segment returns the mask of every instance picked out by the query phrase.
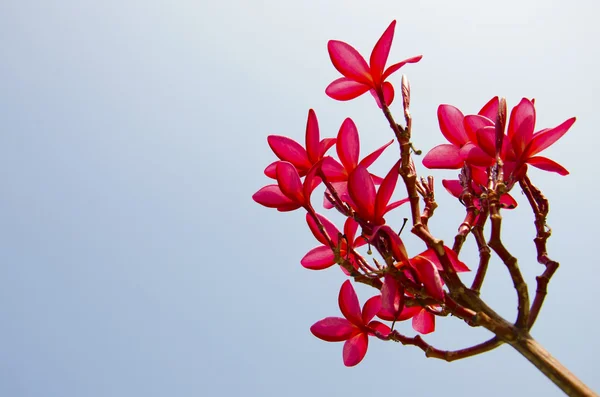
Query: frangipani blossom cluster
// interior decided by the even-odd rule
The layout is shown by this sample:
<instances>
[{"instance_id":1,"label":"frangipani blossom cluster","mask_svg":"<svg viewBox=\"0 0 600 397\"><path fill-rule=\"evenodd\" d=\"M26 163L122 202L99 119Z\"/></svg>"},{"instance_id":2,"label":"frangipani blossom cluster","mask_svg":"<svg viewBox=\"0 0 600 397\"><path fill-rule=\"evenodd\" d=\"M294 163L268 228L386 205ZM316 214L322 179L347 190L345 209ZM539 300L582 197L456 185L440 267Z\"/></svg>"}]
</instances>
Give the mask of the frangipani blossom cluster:
<instances>
[{"instance_id":1,"label":"frangipani blossom cluster","mask_svg":"<svg viewBox=\"0 0 600 397\"><path fill-rule=\"evenodd\" d=\"M576 121L570 118L556 127L535 131L536 112L533 100L524 98L512 109L508 118L505 100L496 96L487 102L477 114L464 115L457 107L445 104L439 106L437 116L441 133L448 142L434 147L422 159L426 168L460 170L460 179L441 181L446 190L464 204L465 214L451 247L433 235L429 228L429 222L436 208L433 177L418 178L411 152L417 153L411 140L410 88L406 76L402 78L402 103L406 125L402 126L394 120L390 108L396 92L388 78L406 64L421 61L420 55L396 63L386 68L396 24L393 20L375 45L367 62L353 46L334 39L326 45L333 65L343 76L330 83L325 91L329 97L342 101L354 99L369 91L389 123L399 148L399 158L381 178L368 170L395 141L389 141L373 152L361 158L358 127L350 117L343 120L335 137L321 138L316 113L311 109L308 113L304 146L287 136L271 135L266 140L278 159L267 166L264 174L275 181L258 190L252 197L258 204L281 211L303 210L306 214L306 225L319 244L301 257L300 264L308 270L323 270L338 266L345 279L338 294L338 304L343 317L328 317L316 322L310 329L316 337L329 342L344 342L343 363L353 367L365 357L370 337L418 346L429 356L450 360L478 354L522 337L534 323L546 293L547 282L559 265L547 257L546 241L550 235L544 223L548 210L547 200L528 178L528 165L563 175L569 174L563 166L539 154L562 137ZM530 305L528 291L515 259L501 241L501 210L517 208L517 202L508 192L519 183L535 213L537 259L548 269L539 279L534 302ZM436 317L458 317L472 326L483 326L497 335L489 341L457 352L447 352L431 347L419 335L410 338L394 329L397 322L411 319L413 329L422 335L434 332ZM513 326L482 302L479 296L492 251L500 258L510 272L518 298L518 318ZM421 246L410 255L401 233L404 225L389 225L385 217L392 210L404 211L412 220L412 231ZM469 234L475 238L480 259L478 264L469 267L459 259L463 243ZM361 308L350 279L378 289ZM471 287L466 286L459 275L476 268ZM345 220L336 224L324 211L337 211ZM484 232L488 219L491 224L490 239L486 239ZM324 192L322 199L312 197L319 185ZM317 210L314 204L318 202L323 208Z\"/></svg>"}]
</instances>

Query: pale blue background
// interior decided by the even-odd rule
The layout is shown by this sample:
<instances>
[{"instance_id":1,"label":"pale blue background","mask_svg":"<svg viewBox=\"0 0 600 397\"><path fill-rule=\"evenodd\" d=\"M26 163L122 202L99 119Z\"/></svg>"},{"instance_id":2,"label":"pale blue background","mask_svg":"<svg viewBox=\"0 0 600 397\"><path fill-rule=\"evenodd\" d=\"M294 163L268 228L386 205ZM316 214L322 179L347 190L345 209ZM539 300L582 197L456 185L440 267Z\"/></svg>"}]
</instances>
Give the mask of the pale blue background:
<instances>
[{"instance_id":1,"label":"pale blue background","mask_svg":"<svg viewBox=\"0 0 600 397\"><path fill-rule=\"evenodd\" d=\"M370 95L349 103L334 102L323 94L327 84L339 76L327 58L326 41L333 38L345 40L367 55L391 19L399 19L390 61L424 53L422 63L405 67L412 83L415 144L425 150L443 141L434 114L439 103L451 103L472 114L494 95L505 95L512 107L524 96L537 98L538 128L554 126L572 116L579 117L572 131L546 153L573 172L568 178L533 170L532 179L552 198L550 254L562 263L533 334L570 369L598 391L598 271L597 249L598 145L598 7L591 1L411 1L222 1L53 1L0 0L0 396L224 396L443 395L558 396L562 393L509 347L452 364L425 358L421 350L373 340L365 361L351 370L342 365L340 344L322 342L310 335L309 326L325 316L338 315L337 294L343 278L337 269L316 273L301 268L299 258L316 244L299 212L283 215L255 204L249 197L268 181L261 171L274 158L265 141L268 134L284 134L302 141L308 108L316 109L323 136L334 136L343 119L351 114L362 133L363 153L380 145L392 136ZM529 282L543 269L534 261L532 218L517 188L513 194L524 205L506 216L506 244L520 259ZM516 305L514 291L502 265L494 259L482 294L500 312L513 319ZM456 348L485 339L487 332L470 329L456 319L447 318L429 340L442 348ZM462 215L460 205L439 190L440 209L432 221L433 232L450 241ZM391 165L395 147L373 168L380 173ZM407 213L403 207L388 218L396 226ZM418 253L424 246L407 236L410 253ZM464 260L473 263L472 244L467 245ZM363 303L374 291L357 288ZM454 172L435 174L451 178Z\"/></svg>"}]
</instances>

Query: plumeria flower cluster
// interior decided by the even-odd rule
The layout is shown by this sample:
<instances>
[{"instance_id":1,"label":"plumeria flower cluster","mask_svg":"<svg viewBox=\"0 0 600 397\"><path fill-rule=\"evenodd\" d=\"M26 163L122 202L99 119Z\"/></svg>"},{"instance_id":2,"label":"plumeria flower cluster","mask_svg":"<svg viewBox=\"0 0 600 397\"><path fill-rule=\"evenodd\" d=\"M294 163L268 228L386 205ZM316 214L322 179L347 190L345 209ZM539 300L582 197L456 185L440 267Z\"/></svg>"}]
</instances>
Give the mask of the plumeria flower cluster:
<instances>
[{"instance_id":1,"label":"plumeria flower cluster","mask_svg":"<svg viewBox=\"0 0 600 397\"><path fill-rule=\"evenodd\" d=\"M343 317L326 317L309 328L314 336L328 342L343 342L343 361L346 366L356 366L366 355L370 337L417 346L428 356L450 361L486 352L504 343L510 344L545 373L555 373L555 360L548 354L537 351L529 332L544 302L547 285L559 264L548 257L546 245L550 232L546 225L548 202L539 189L532 184L527 173L530 166L564 175L569 173L563 166L539 154L560 139L576 121L570 118L556 127L535 131L536 112L534 100L524 98L508 113L505 99L494 96L477 114L464 115L456 106L442 104L437 111L440 131L448 142L434 147L422 158L425 168L461 170L459 180L442 180L442 186L465 205L465 216L450 247L430 232L429 222L436 208L433 177L419 178L411 154L420 154L411 141L410 87L406 76L402 76L401 89L404 127L395 121L390 108L395 96L394 86L387 80L404 65L421 61L420 55L393 64L386 68L396 25L394 20L373 47L368 63L355 48L342 41L331 40L327 47L333 66L343 75L327 86L325 92L331 98L342 101L354 99L369 91L387 120L399 147L399 158L382 177L374 174L368 169L395 140L389 141L368 155L361 157L358 127L350 117L343 121L335 137L321 138L317 117L312 108L308 113L304 146L288 136L271 135L266 140L278 159L266 167L264 174L274 182L259 189L252 197L258 204L281 211L304 210L308 228L319 244L300 258L300 264L308 270L323 270L338 266L346 279L339 290L338 303ZM518 182L535 216L537 260L547 269L537 279L535 298L530 302L529 291L516 259L503 244L501 210L517 208L517 202L508 192ZM480 293L492 251L509 270L518 299L518 318L512 325L481 300ZM421 336L434 331L437 317L457 317L471 326L483 326L495 335L486 342L456 351L443 351L428 344ZM387 213L405 205L412 221L411 231L425 246L410 255L399 230L386 223ZM471 271L459 258L464 241L470 234L475 238L480 259L471 286L464 285L461 273ZM352 280L378 289L361 308ZM580 386L570 378L554 376L550 379L568 392ZM396 323L411 319L413 330L422 335L406 336L395 329ZM323 214L334 209L345 221L336 224ZM322 184L323 199L313 200L313 193ZM492 224L489 240L483 235L487 219ZM322 210L315 209L315 201L322 205ZM398 185L404 193L397 193Z\"/></svg>"},{"instance_id":2,"label":"plumeria flower cluster","mask_svg":"<svg viewBox=\"0 0 600 397\"><path fill-rule=\"evenodd\" d=\"M366 303L361 314L355 292L349 280L343 284L339 302L345 319L326 318L310 328L316 336L327 341L345 341L344 359L345 365L354 365L361 361L366 352L368 336L389 334L390 327L371 320L376 314L380 319L393 322L412 319L414 329L423 334L434 332L436 309L445 298L442 265L432 250L428 249L413 257L409 257L402 239L385 221L385 214L408 202L408 198L392 201L398 180L400 163L395 163L383 178L373 174L368 169L393 142L393 139L361 159L359 133L354 121L348 118L343 121L336 137L321 139L316 113L311 109L308 113L304 146L289 137L272 135L266 140L278 159L266 167L264 174L277 182L263 187L252 196L259 204L282 211L305 210L308 227L320 245L308 251L299 263L307 269L322 270L337 264L347 276L365 276L375 283L385 279L385 288ZM384 71L395 28L395 20L386 30L372 51L370 67L353 47L340 41L330 41L328 48L333 64L345 77L335 81L327 87L326 93L335 99L344 100L354 98L370 89L380 107L379 97L385 98L385 107L393 101L394 87L385 79L405 64L417 62L421 56L411 58L393 65ZM313 191L321 182L325 184L323 206L325 210L335 208L347 218L340 229L326 217L315 210L311 199ZM365 246L385 246L390 255L387 261L368 260L358 249ZM452 261L453 270L459 272L469 270L449 247L444 247ZM393 278L403 278L413 286L412 292L407 290ZM389 309L389 304L380 305L383 292L384 303L391 298L398 300L394 310ZM327 154L334 146L337 159ZM421 306L413 304L420 299L428 303ZM404 306L409 300L413 306Z\"/></svg>"},{"instance_id":3,"label":"plumeria flower cluster","mask_svg":"<svg viewBox=\"0 0 600 397\"><path fill-rule=\"evenodd\" d=\"M476 114L464 116L459 109L451 105L440 105L437 114L441 132L450 143L436 146L423 158L423 164L429 169L459 169L467 166L471 170L473 189L481 191L481 187L487 187L491 169L500 163L503 168L503 177L509 189L526 175L528 165L547 171L555 172L561 175L568 175L568 171L561 165L548 158L537 155L562 137L575 122L575 118L570 118L554 128L547 128L534 132L536 116L534 101L524 98L512 109L506 132L506 103L495 96ZM451 194L457 196L459 181L446 181L445 186ZM507 194L503 199L503 204L508 208L516 206L515 200Z\"/></svg>"}]
</instances>

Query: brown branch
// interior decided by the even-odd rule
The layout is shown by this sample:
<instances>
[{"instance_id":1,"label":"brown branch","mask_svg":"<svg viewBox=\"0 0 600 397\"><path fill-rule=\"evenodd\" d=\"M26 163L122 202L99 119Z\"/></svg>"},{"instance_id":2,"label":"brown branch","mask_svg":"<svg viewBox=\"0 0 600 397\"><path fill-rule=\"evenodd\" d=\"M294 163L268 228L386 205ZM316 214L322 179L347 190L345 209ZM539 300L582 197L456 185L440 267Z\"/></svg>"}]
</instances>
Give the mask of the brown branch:
<instances>
[{"instance_id":1,"label":"brown branch","mask_svg":"<svg viewBox=\"0 0 600 397\"><path fill-rule=\"evenodd\" d=\"M547 228L546 220L549 210L548 200L543 195L540 190L534 186L526 175L519 183L530 204L534 213L535 218L536 236L534 243L536 247L538 262L545 266L545 270L541 275L536 277L537 285L536 293L530 311L530 317L527 324L529 330L535 322L543 304L547 293L547 287L550 280L558 268L560 264L548 257L546 244L548 239L551 235L551 230Z\"/></svg>"},{"instance_id":2,"label":"brown branch","mask_svg":"<svg viewBox=\"0 0 600 397\"><path fill-rule=\"evenodd\" d=\"M508 270L517 293L518 301L518 313L515 325L519 328L524 329L526 328L530 310L529 301L528 289L517 263L517 259L511 255L504 245L501 240L501 229L502 219L500 212L499 196L502 192L503 183L499 183L496 190L489 191L489 204L491 224L491 236L488 245L492 248L505 264Z\"/></svg>"},{"instance_id":3,"label":"brown branch","mask_svg":"<svg viewBox=\"0 0 600 397\"><path fill-rule=\"evenodd\" d=\"M404 345L412 345L419 348L425 352L426 357L431 358L435 358L450 362L470 357L487 352L501 345L503 342L496 337L482 343L458 350L452 351L441 350L429 344L419 335L412 337L405 336L395 330L386 336L376 333L377 337L383 340L389 340L398 342Z\"/></svg>"},{"instance_id":4,"label":"brown branch","mask_svg":"<svg viewBox=\"0 0 600 397\"><path fill-rule=\"evenodd\" d=\"M486 242L483 232L484 226L487 220L489 213L487 208L480 212L479 216L472 230L472 233L475 238L478 247L480 259L475 277L470 288L475 292L479 294L484 280L485 278L488 266L491 256L491 252L489 247Z\"/></svg>"}]
</instances>

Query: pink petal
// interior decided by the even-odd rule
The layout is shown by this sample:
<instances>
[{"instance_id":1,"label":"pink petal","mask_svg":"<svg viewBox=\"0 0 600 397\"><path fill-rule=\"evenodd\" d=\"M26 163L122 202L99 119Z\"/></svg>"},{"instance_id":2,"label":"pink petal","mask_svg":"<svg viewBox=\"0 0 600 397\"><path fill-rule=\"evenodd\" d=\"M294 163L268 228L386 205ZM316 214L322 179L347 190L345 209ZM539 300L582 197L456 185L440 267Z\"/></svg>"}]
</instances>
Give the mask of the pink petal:
<instances>
[{"instance_id":1,"label":"pink petal","mask_svg":"<svg viewBox=\"0 0 600 397\"><path fill-rule=\"evenodd\" d=\"M418 314L413 317L412 324L414 330L422 334L427 334L433 332L435 329L435 318L433 314L424 309L422 309Z\"/></svg>"},{"instance_id":2,"label":"pink petal","mask_svg":"<svg viewBox=\"0 0 600 397\"><path fill-rule=\"evenodd\" d=\"M344 76L357 82L369 85L373 83L371 76L369 67L363 57L351 46L344 42L333 40L328 41L328 51L332 62L335 68Z\"/></svg>"},{"instance_id":3,"label":"pink petal","mask_svg":"<svg viewBox=\"0 0 600 397\"><path fill-rule=\"evenodd\" d=\"M328 317L321 320L311 326L310 330L313 335L320 339L330 342L336 342L348 340L358 329L352 325L349 321L343 318L335 317Z\"/></svg>"},{"instance_id":4,"label":"pink petal","mask_svg":"<svg viewBox=\"0 0 600 397\"><path fill-rule=\"evenodd\" d=\"M453 268L458 272L465 272L470 270L464 263L460 261L457 255L450 247L444 246L445 252ZM423 258L424 258L433 263L438 270L442 271L443 267L440 262L434 250L431 248L418 255Z\"/></svg>"},{"instance_id":5,"label":"pink petal","mask_svg":"<svg viewBox=\"0 0 600 397\"><path fill-rule=\"evenodd\" d=\"M386 214L392 210L410 201L409 197L402 199L394 202L388 205L385 209L382 215L382 216Z\"/></svg>"},{"instance_id":6,"label":"pink petal","mask_svg":"<svg viewBox=\"0 0 600 397\"><path fill-rule=\"evenodd\" d=\"M527 163L537 168L547 171L555 172L563 176L570 174L564 167L557 163L547 158L540 156L535 156L537 157L532 157L527 160Z\"/></svg>"},{"instance_id":7,"label":"pink petal","mask_svg":"<svg viewBox=\"0 0 600 397\"><path fill-rule=\"evenodd\" d=\"M415 63L421 60L422 59L422 55L417 55L419 56L412 57L404 60L398 63L392 65L385 70L382 76L381 81L385 81L390 75L398 70L403 66L408 63Z\"/></svg>"},{"instance_id":8,"label":"pink petal","mask_svg":"<svg viewBox=\"0 0 600 397\"><path fill-rule=\"evenodd\" d=\"M391 227L387 225L383 225L378 227L374 229L373 235L376 236L379 234L386 236L386 239L391 243L391 247L392 253L394 260L403 264L409 264L409 261L406 249L401 239L398 235Z\"/></svg>"},{"instance_id":9,"label":"pink petal","mask_svg":"<svg viewBox=\"0 0 600 397\"><path fill-rule=\"evenodd\" d=\"M337 136L337 153L344 167L348 173L355 169L358 163L360 148L359 135L356 126L351 118L346 118L341 126Z\"/></svg>"},{"instance_id":10,"label":"pink petal","mask_svg":"<svg viewBox=\"0 0 600 397\"><path fill-rule=\"evenodd\" d=\"M346 280L342 285L339 295L338 300L339 306L341 311L345 318L349 320L353 324L357 326L363 326L361 311L358 299L350 280Z\"/></svg>"},{"instance_id":11,"label":"pink petal","mask_svg":"<svg viewBox=\"0 0 600 397\"><path fill-rule=\"evenodd\" d=\"M397 183L399 172L398 174L398 169L400 162L398 161L391 169L386 176L383 181L378 190L376 195L375 210L375 220L381 220L385 212L386 207L395 189Z\"/></svg>"},{"instance_id":12,"label":"pink petal","mask_svg":"<svg viewBox=\"0 0 600 397\"><path fill-rule=\"evenodd\" d=\"M316 115L313 109L310 109L308 115L306 129L306 151L310 162L313 164L320 160L320 149L319 151L320 136L318 122Z\"/></svg>"},{"instance_id":13,"label":"pink petal","mask_svg":"<svg viewBox=\"0 0 600 397\"><path fill-rule=\"evenodd\" d=\"M487 172L485 168L477 167L470 167L471 169L471 173L472 179L475 184L478 184L483 186L487 185L488 181L488 176Z\"/></svg>"},{"instance_id":14,"label":"pink petal","mask_svg":"<svg viewBox=\"0 0 600 397\"><path fill-rule=\"evenodd\" d=\"M497 117L499 105L499 99L497 96L493 98L487 103L486 103L478 113L480 115L485 117L489 119L495 123Z\"/></svg>"},{"instance_id":15,"label":"pink petal","mask_svg":"<svg viewBox=\"0 0 600 397\"><path fill-rule=\"evenodd\" d=\"M379 333L384 336L388 336L390 334L391 330L388 326L378 321L371 321L368 325L368 326L373 332L374 333L375 331Z\"/></svg>"},{"instance_id":16,"label":"pink petal","mask_svg":"<svg viewBox=\"0 0 600 397\"><path fill-rule=\"evenodd\" d=\"M353 218L349 217L348 217L345 222L344 227L344 234L350 245L354 245L353 242L355 240L356 232L358 228L358 224ZM361 238L361 240L365 240L363 239Z\"/></svg>"},{"instance_id":17,"label":"pink petal","mask_svg":"<svg viewBox=\"0 0 600 397\"><path fill-rule=\"evenodd\" d=\"M334 244L338 244L338 237L339 231L335 225L324 216L317 214L317 217L321 223ZM322 234L317 224L308 212L306 215L306 220L310 230L317 240L322 244L326 246L329 244Z\"/></svg>"},{"instance_id":18,"label":"pink petal","mask_svg":"<svg viewBox=\"0 0 600 397\"><path fill-rule=\"evenodd\" d=\"M308 170L312 165L309 160L305 149L297 142L285 136L271 135L267 138L269 145L279 159L292 163L296 168Z\"/></svg>"},{"instance_id":19,"label":"pink petal","mask_svg":"<svg viewBox=\"0 0 600 397\"><path fill-rule=\"evenodd\" d=\"M333 252L329 247L324 245L311 249L301 260L301 265L307 269L316 270L320 270L328 268L334 264L335 264L335 256Z\"/></svg>"},{"instance_id":20,"label":"pink petal","mask_svg":"<svg viewBox=\"0 0 600 397\"><path fill-rule=\"evenodd\" d=\"M476 131L477 140L476 145L480 148L489 156L495 158L496 154L495 133L495 127L491 126L483 127Z\"/></svg>"},{"instance_id":21,"label":"pink petal","mask_svg":"<svg viewBox=\"0 0 600 397\"><path fill-rule=\"evenodd\" d=\"M310 203L310 199L313 191L321 182L321 178L316 175L317 171L321 164L317 163L309 170L303 183L303 193L304 199L306 203Z\"/></svg>"},{"instance_id":22,"label":"pink petal","mask_svg":"<svg viewBox=\"0 0 600 397\"><path fill-rule=\"evenodd\" d=\"M277 164L277 169L276 174L279 187L281 192L297 204L304 204L303 186L297 171L295 167L290 163L282 161Z\"/></svg>"},{"instance_id":23,"label":"pink petal","mask_svg":"<svg viewBox=\"0 0 600 397\"><path fill-rule=\"evenodd\" d=\"M374 161L376 161L386 148L390 146L394 141L393 139L388 142L364 158L359 164L364 167L367 168L371 165L372 165Z\"/></svg>"},{"instance_id":24,"label":"pink petal","mask_svg":"<svg viewBox=\"0 0 600 397\"><path fill-rule=\"evenodd\" d=\"M264 174L268 177L274 179L276 179L276 171L277 163L280 161L275 161L267 166L264 171Z\"/></svg>"},{"instance_id":25,"label":"pink petal","mask_svg":"<svg viewBox=\"0 0 600 397\"><path fill-rule=\"evenodd\" d=\"M321 159L332 146L336 144L336 138L326 138L322 140L321 140L319 144L319 159Z\"/></svg>"},{"instance_id":26,"label":"pink petal","mask_svg":"<svg viewBox=\"0 0 600 397\"><path fill-rule=\"evenodd\" d=\"M383 94L386 106L390 106L393 101L395 94L395 92L392 84L388 82L384 82L382 85ZM379 108L382 109L381 100L380 102L378 91L371 89L370 92Z\"/></svg>"},{"instance_id":27,"label":"pink petal","mask_svg":"<svg viewBox=\"0 0 600 397\"><path fill-rule=\"evenodd\" d=\"M331 157L327 155L323 160L321 164L321 170L325 176L327 180L333 183L334 182L346 181L348 174L343 166L338 161Z\"/></svg>"},{"instance_id":28,"label":"pink petal","mask_svg":"<svg viewBox=\"0 0 600 397\"><path fill-rule=\"evenodd\" d=\"M387 313L393 318L397 318L403 308L404 291L399 282L391 274L387 274L386 273L381 291L381 312Z\"/></svg>"},{"instance_id":29,"label":"pink petal","mask_svg":"<svg viewBox=\"0 0 600 397\"><path fill-rule=\"evenodd\" d=\"M469 142L463 146L460 150L460 154L463 159L470 165L483 167L487 167L493 165L495 161L495 158L491 157L478 146L473 143Z\"/></svg>"},{"instance_id":30,"label":"pink petal","mask_svg":"<svg viewBox=\"0 0 600 397\"><path fill-rule=\"evenodd\" d=\"M499 201L501 205L502 208L507 209L512 209L516 208L518 204L514 198L510 195L510 194L506 193L501 196Z\"/></svg>"},{"instance_id":31,"label":"pink petal","mask_svg":"<svg viewBox=\"0 0 600 397\"><path fill-rule=\"evenodd\" d=\"M349 367L357 365L363 359L366 354L368 347L368 335L364 333L360 333L348 340L344 343L343 354L343 360L345 365Z\"/></svg>"},{"instance_id":32,"label":"pink petal","mask_svg":"<svg viewBox=\"0 0 600 397\"><path fill-rule=\"evenodd\" d=\"M387 61L393 38L396 22L394 19L379 39L372 51L370 58L370 69L375 85L379 85L381 82L381 78Z\"/></svg>"},{"instance_id":33,"label":"pink petal","mask_svg":"<svg viewBox=\"0 0 600 397\"><path fill-rule=\"evenodd\" d=\"M341 101L345 101L353 99L363 94L370 90L370 86L353 80L346 77L342 77L335 80L329 84L325 91L327 95L333 99Z\"/></svg>"},{"instance_id":34,"label":"pink petal","mask_svg":"<svg viewBox=\"0 0 600 397\"><path fill-rule=\"evenodd\" d=\"M374 185L370 175L364 166L360 165L350 174L348 181L348 190L351 197L356 206L355 210L358 212L361 217L368 221L372 221L374 217L376 193Z\"/></svg>"},{"instance_id":35,"label":"pink petal","mask_svg":"<svg viewBox=\"0 0 600 397\"><path fill-rule=\"evenodd\" d=\"M283 194L280 189L278 185L271 184L266 186L262 188L252 196L253 200L258 203L264 206L271 208L277 208L285 205L296 204Z\"/></svg>"},{"instance_id":36,"label":"pink petal","mask_svg":"<svg viewBox=\"0 0 600 397\"><path fill-rule=\"evenodd\" d=\"M477 141L476 137L476 133L480 128L488 126L493 126L496 124L492 120L488 118L481 115L467 115L464 119L463 124L465 128L465 131L468 137L471 142L475 142Z\"/></svg>"},{"instance_id":37,"label":"pink petal","mask_svg":"<svg viewBox=\"0 0 600 397\"><path fill-rule=\"evenodd\" d=\"M464 163L464 161L461 155L459 147L449 144L442 144L435 147L428 152L423 159L423 165L430 169L458 169L462 167Z\"/></svg>"},{"instance_id":38,"label":"pink petal","mask_svg":"<svg viewBox=\"0 0 600 397\"><path fill-rule=\"evenodd\" d=\"M439 105L437 113L441 132L448 141L454 145L459 147L470 141L467 135L463 124L464 116L462 112L457 108L451 105Z\"/></svg>"},{"instance_id":39,"label":"pink petal","mask_svg":"<svg viewBox=\"0 0 600 397\"><path fill-rule=\"evenodd\" d=\"M412 318L416 315L422 310L420 306L415 306L407 307L405 306L397 320L398 321L403 321Z\"/></svg>"},{"instance_id":40,"label":"pink petal","mask_svg":"<svg viewBox=\"0 0 600 397\"><path fill-rule=\"evenodd\" d=\"M281 212L286 212L293 211L301 207L301 205L297 203L291 202L293 203L286 204L282 204L282 205L277 207L277 210Z\"/></svg>"},{"instance_id":41,"label":"pink petal","mask_svg":"<svg viewBox=\"0 0 600 397\"><path fill-rule=\"evenodd\" d=\"M534 131L535 121L536 115L534 106L532 102L526 98L523 98L519 104L513 108L511 112L507 135L517 155L521 154L531 139Z\"/></svg>"},{"instance_id":42,"label":"pink petal","mask_svg":"<svg viewBox=\"0 0 600 397\"><path fill-rule=\"evenodd\" d=\"M459 180L444 180L446 179L442 180L442 184L449 193L453 196L457 198L462 194L463 190L464 190Z\"/></svg>"},{"instance_id":43,"label":"pink petal","mask_svg":"<svg viewBox=\"0 0 600 397\"><path fill-rule=\"evenodd\" d=\"M441 278L435 264L428 259L419 255L411 259L410 263L417 272L420 279L426 290L434 299L443 300L444 296Z\"/></svg>"},{"instance_id":44,"label":"pink petal","mask_svg":"<svg viewBox=\"0 0 600 397\"><path fill-rule=\"evenodd\" d=\"M362 318L363 324L368 324L381 308L381 295L376 295L367 300L363 307L362 312Z\"/></svg>"},{"instance_id":45,"label":"pink petal","mask_svg":"<svg viewBox=\"0 0 600 397\"><path fill-rule=\"evenodd\" d=\"M466 264L459 260L458 256L450 247L444 246L444 248L445 252L449 259L452 266L456 272L466 272L471 270L466 266ZM432 252L434 255L436 254Z\"/></svg>"},{"instance_id":46,"label":"pink petal","mask_svg":"<svg viewBox=\"0 0 600 397\"><path fill-rule=\"evenodd\" d=\"M574 117L567 120L558 126L554 128L545 130L541 132L535 134L532 139L527 148L525 156L528 157L533 156L547 148L553 144L561 138L570 128L577 119Z\"/></svg>"}]
</instances>

